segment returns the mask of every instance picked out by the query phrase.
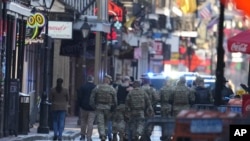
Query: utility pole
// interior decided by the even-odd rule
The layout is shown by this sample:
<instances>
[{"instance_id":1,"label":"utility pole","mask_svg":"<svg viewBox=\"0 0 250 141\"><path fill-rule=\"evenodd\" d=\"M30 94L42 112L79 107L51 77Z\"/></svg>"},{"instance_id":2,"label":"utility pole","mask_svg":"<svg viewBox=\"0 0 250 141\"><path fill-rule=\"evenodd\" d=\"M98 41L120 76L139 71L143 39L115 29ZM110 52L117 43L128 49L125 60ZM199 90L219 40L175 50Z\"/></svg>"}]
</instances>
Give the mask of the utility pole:
<instances>
[{"instance_id":1,"label":"utility pole","mask_svg":"<svg viewBox=\"0 0 250 141\"><path fill-rule=\"evenodd\" d=\"M5 74L2 74L6 71L4 71L5 65L4 67L5 55L6 39L5 31L6 25L6 17L7 13L6 8L6 2L0 1L0 5L2 8L2 10L0 10L0 20L4 22L2 22L2 27L0 27L2 32L1 35L3 39L2 39L0 47L0 54L1 52L0 59L0 67L1 73L0 90L0 137L3 137L4 135L3 131L4 129L4 90L4 78Z\"/></svg>"},{"instance_id":2,"label":"utility pole","mask_svg":"<svg viewBox=\"0 0 250 141\"><path fill-rule=\"evenodd\" d=\"M49 11L47 10L51 9L55 0L49 0L51 1L45 0L43 1L45 5L44 10L45 14L46 12L45 19L46 17L45 24L45 33L44 38L43 57L43 62L44 60L43 67L43 73L44 77L43 82L43 92L41 98L40 115L39 126L37 130L38 133L45 133L45 134L49 133L48 118L49 107L48 98L50 86L50 77L52 77L50 74L50 58L51 47L48 42L49 38L48 34L48 30L49 26L48 27L49 17Z\"/></svg>"},{"instance_id":3,"label":"utility pole","mask_svg":"<svg viewBox=\"0 0 250 141\"><path fill-rule=\"evenodd\" d=\"M43 81L43 91L41 99L41 104L39 126L37 132L40 133L49 133L48 118L48 103L49 85L49 65L49 59L50 57L48 56L49 52L48 41L48 12L46 9L46 13L45 18L46 18L45 29L44 42L43 53L43 62L44 60L43 67L43 72L44 76Z\"/></svg>"},{"instance_id":4,"label":"utility pole","mask_svg":"<svg viewBox=\"0 0 250 141\"><path fill-rule=\"evenodd\" d=\"M220 14L218 28L218 36L217 53L217 59L216 76L215 93L215 100L214 104L217 106L222 104L222 96L221 94L223 85L224 69L225 65L224 58L224 54L225 52L223 46L223 32L224 14L224 9L225 9L224 5L220 2Z\"/></svg>"},{"instance_id":5,"label":"utility pole","mask_svg":"<svg viewBox=\"0 0 250 141\"><path fill-rule=\"evenodd\" d=\"M102 33L100 32L96 32L95 43L95 60L94 71L95 83L98 84L100 83L102 77L101 70L101 57L102 41L102 35L101 37ZM108 17L108 0L98 0L96 1L97 3L97 19L102 22L107 21Z\"/></svg>"}]
</instances>

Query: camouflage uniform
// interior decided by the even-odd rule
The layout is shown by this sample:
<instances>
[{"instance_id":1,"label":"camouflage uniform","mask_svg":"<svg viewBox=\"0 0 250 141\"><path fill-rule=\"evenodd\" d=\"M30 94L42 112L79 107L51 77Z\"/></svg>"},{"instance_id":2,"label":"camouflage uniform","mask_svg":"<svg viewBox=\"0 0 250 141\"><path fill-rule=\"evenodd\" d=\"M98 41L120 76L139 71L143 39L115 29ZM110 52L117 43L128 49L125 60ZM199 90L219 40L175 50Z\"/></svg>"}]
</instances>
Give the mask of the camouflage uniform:
<instances>
[{"instance_id":1,"label":"camouflage uniform","mask_svg":"<svg viewBox=\"0 0 250 141\"><path fill-rule=\"evenodd\" d=\"M173 91L173 87L170 82L167 82L166 86L164 86L161 88L159 94L160 92L160 96L161 112L161 117L166 118L167 118L171 117L172 105L171 105L169 100L171 95ZM167 129L167 124L163 124L162 129L162 135L161 139L164 140L166 140L168 138Z\"/></svg>"},{"instance_id":2,"label":"camouflage uniform","mask_svg":"<svg viewBox=\"0 0 250 141\"><path fill-rule=\"evenodd\" d=\"M106 139L107 131L107 122L111 120L110 119L111 111L112 107L117 105L117 101L115 89L110 85L108 84L102 84L100 85L96 85L98 86L94 89L93 90L91 95L90 102L91 106L95 108L96 110L96 118L98 126L98 130L101 140L105 140Z\"/></svg>"},{"instance_id":3,"label":"camouflage uniform","mask_svg":"<svg viewBox=\"0 0 250 141\"><path fill-rule=\"evenodd\" d=\"M122 80L125 82L121 84L121 85L117 87L117 101L118 105L116 109L112 115L112 119L113 127L112 125L113 133L113 141L117 141L117 133L118 133L120 141L124 141L123 140L125 136L125 130L127 127L124 116L125 116L125 104L126 98L128 94L133 88L129 85L130 79L129 77L126 77Z\"/></svg>"},{"instance_id":4,"label":"camouflage uniform","mask_svg":"<svg viewBox=\"0 0 250 141\"><path fill-rule=\"evenodd\" d=\"M125 127L126 123L124 118L125 114L125 104L121 104L119 105L118 105L115 111L112 115L112 124L113 122L112 127L113 131L112 131L114 136L113 137L113 141L116 141L117 140L116 135L118 132L119 134L120 141L123 141L123 138L125 134Z\"/></svg>"},{"instance_id":5,"label":"camouflage uniform","mask_svg":"<svg viewBox=\"0 0 250 141\"><path fill-rule=\"evenodd\" d=\"M171 93L170 97L170 101L172 104L173 108L173 116L176 117L176 116L181 110L188 109L190 108L190 104L194 102L195 98L194 92L189 88L186 86L186 82L185 77L181 77L177 84L173 89L173 93Z\"/></svg>"},{"instance_id":6,"label":"camouflage uniform","mask_svg":"<svg viewBox=\"0 0 250 141\"><path fill-rule=\"evenodd\" d=\"M136 87L129 93L126 99L125 105L126 111L126 117L130 118L129 120L129 124L130 128L132 131L132 139L133 141L137 141L139 137L140 136L142 135L144 127L144 117L145 119L144 112L145 110L151 112L151 114L153 113L153 109L151 105L151 103L145 91L138 87Z\"/></svg>"},{"instance_id":7,"label":"camouflage uniform","mask_svg":"<svg viewBox=\"0 0 250 141\"><path fill-rule=\"evenodd\" d=\"M150 102L151 102L152 106L158 102L159 100L159 96L157 94L155 89L148 84L146 84L142 86L142 88L146 93L149 98ZM143 138L146 140L150 140L150 137L152 133L154 126L154 124L151 124L147 126L147 129L144 129L144 133ZM149 118L154 117L154 114L150 115L147 114L147 111L145 114L145 118Z\"/></svg>"}]
</instances>

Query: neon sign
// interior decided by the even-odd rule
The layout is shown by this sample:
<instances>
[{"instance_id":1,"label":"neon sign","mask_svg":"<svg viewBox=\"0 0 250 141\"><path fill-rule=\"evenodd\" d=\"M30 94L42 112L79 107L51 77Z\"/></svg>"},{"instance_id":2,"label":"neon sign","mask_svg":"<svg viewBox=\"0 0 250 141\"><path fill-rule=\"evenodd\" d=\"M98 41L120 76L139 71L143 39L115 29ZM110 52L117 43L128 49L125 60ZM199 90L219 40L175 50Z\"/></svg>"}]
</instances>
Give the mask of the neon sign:
<instances>
[{"instance_id":1,"label":"neon sign","mask_svg":"<svg viewBox=\"0 0 250 141\"><path fill-rule=\"evenodd\" d=\"M116 4L111 1L109 1L108 6L108 14L114 16L115 18L115 20L122 22L123 20L123 9ZM99 9L95 8L95 12L94 10L95 16L97 14L97 10Z\"/></svg>"},{"instance_id":2,"label":"neon sign","mask_svg":"<svg viewBox=\"0 0 250 141\"><path fill-rule=\"evenodd\" d=\"M41 13L36 13L34 14L29 17L28 16L26 31L26 37L31 38L29 39L34 39L38 37L40 34L46 22L46 20L45 16Z\"/></svg>"}]
</instances>

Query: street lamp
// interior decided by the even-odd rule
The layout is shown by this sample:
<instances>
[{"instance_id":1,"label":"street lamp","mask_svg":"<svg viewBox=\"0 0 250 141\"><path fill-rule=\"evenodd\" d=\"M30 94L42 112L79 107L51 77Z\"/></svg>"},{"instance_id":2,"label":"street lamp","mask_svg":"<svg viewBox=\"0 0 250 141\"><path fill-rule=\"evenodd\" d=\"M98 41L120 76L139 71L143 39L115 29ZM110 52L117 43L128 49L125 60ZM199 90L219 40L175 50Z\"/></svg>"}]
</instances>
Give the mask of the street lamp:
<instances>
[{"instance_id":1,"label":"street lamp","mask_svg":"<svg viewBox=\"0 0 250 141\"><path fill-rule=\"evenodd\" d=\"M88 36L91 29L91 28L87 21L87 17L85 17L84 22L81 28L82 35L84 40L83 43L83 71L84 81L83 81L85 84L86 80L86 75L87 77L86 70L86 56L87 40Z\"/></svg>"},{"instance_id":2,"label":"street lamp","mask_svg":"<svg viewBox=\"0 0 250 141\"><path fill-rule=\"evenodd\" d=\"M44 11L46 14L45 32L44 41L44 59L43 71L44 75L43 86L43 91L41 100L41 104L39 126L37 130L38 133L45 133L45 134L49 133L48 118L48 111L49 113L48 106L48 96L50 87L49 83L50 77L49 73L50 69L50 59L49 55L50 49L48 45L48 37L49 39L48 32L48 8L49 10L52 6L55 0L43 0L45 8Z\"/></svg>"}]
</instances>

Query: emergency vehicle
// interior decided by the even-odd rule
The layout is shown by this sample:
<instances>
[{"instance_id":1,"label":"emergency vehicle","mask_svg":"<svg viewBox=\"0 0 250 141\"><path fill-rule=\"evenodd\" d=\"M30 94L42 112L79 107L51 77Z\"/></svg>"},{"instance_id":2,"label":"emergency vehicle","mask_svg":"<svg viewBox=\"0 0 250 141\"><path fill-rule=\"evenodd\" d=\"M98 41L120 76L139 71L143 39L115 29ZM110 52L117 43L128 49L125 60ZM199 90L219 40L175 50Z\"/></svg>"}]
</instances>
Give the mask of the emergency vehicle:
<instances>
[{"instance_id":1,"label":"emergency vehicle","mask_svg":"<svg viewBox=\"0 0 250 141\"><path fill-rule=\"evenodd\" d=\"M166 81L170 80L175 80L177 81L181 76L185 76L186 80L186 84L188 87L192 87L193 85L193 81L199 76L203 78L204 78L205 87L210 88L208 89L213 89L215 85L215 76L211 75L200 75L199 73L195 72L169 72L167 73L150 73L144 74L142 78L145 77L146 77L149 79L152 86L153 87L159 92L160 89L165 85ZM153 106L156 116L158 116L160 115L160 111L161 107L160 103L155 104L157 105L153 105L154 107Z\"/></svg>"}]
</instances>

